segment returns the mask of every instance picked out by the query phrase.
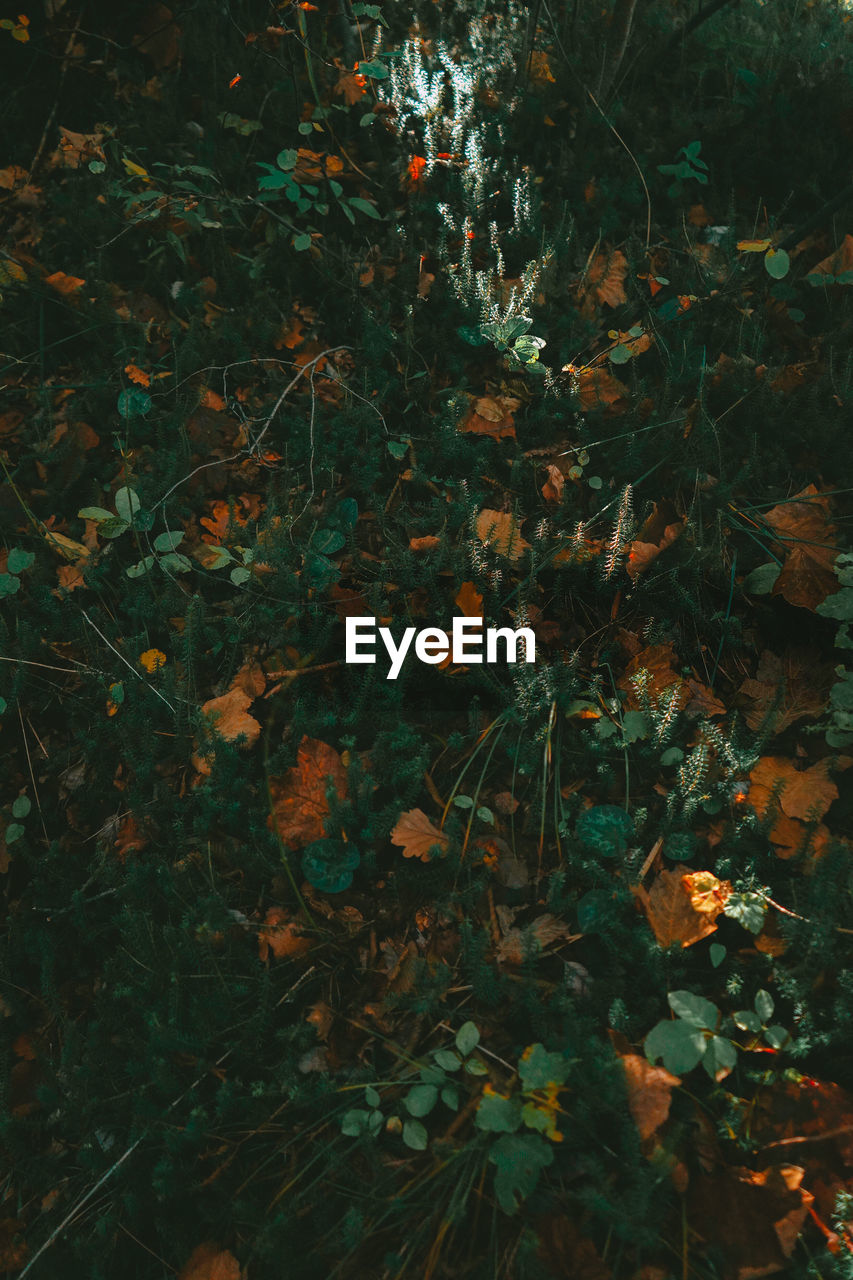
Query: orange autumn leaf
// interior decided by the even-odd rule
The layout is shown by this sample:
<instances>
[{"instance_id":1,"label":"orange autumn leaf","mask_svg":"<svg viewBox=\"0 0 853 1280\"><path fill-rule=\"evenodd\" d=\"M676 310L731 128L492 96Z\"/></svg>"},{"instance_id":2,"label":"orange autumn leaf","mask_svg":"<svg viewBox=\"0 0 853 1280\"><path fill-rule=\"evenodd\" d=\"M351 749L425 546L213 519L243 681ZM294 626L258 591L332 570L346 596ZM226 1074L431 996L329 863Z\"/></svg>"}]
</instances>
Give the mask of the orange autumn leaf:
<instances>
[{"instance_id":1,"label":"orange autumn leaf","mask_svg":"<svg viewBox=\"0 0 853 1280\"><path fill-rule=\"evenodd\" d=\"M585 291L592 294L600 304L616 307L627 302L624 284L627 275L628 265L625 255L619 250L597 253L589 264L583 285Z\"/></svg>"},{"instance_id":2,"label":"orange autumn leaf","mask_svg":"<svg viewBox=\"0 0 853 1280\"><path fill-rule=\"evenodd\" d=\"M538 85L544 85L550 83L556 83L555 78L552 73L547 54L542 50L532 50L527 63L527 74L531 82Z\"/></svg>"},{"instance_id":3,"label":"orange autumn leaf","mask_svg":"<svg viewBox=\"0 0 853 1280\"><path fill-rule=\"evenodd\" d=\"M132 362L125 366L124 372L132 382L141 386L146 387L150 386L150 375L142 370Z\"/></svg>"},{"instance_id":4,"label":"orange autumn leaf","mask_svg":"<svg viewBox=\"0 0 853 1280\"><path fill-rule=\"evenodd\" d=\"M200 517L200 524L210 531L211 536L202 535L202 540L207 543L220 543L226 540L230 523L232 519L232 513L228 502L219 498L211 504L211 516ZM246 525L248 517L240 508L244 503L239 499L233 503L233 523L241 527Z\"/></svg>"},{"instance_id":5,"label":"orange autumn leaf","mask_svg":"<svg viewBox=\"0 0 853 1280\"><path fill-rule=\"evenodd\" d=\"M321 740L311 739L305 735L298 749L297 763L282 776L269 779L273 807L266 824L278 834L283 843L289 847L300 848L325 836L324 824L331 811L326 793L330 777L334 793L341 802L347 798L348 790L346 770L341 757L335 749Z\"/></svg>"},{"instance_id":6,"label":"orange autumn leaf","mask_svg":"<svg viewBox=\"0 0 853 1280\"><path fill-rule=\"evenodd\" d=\"M348 106L355 105L365 94L367 86L367 78L356 70L348 70L336 59L336 63L340 68L340 74L333 91L335 95L342 95Z\"/></svg>"},{"instance_id":7,"label":"orange autumn leaf","mask_svg":"<svg viewBox=\"0 0 853 1280\"><path fill-rule=\"evenodd\" d=\"M253 746L260 736L261 725L254 717L248 714L247 709L254 699L241 688L235 687L219 697L211 699L202 705L201 711L214 719L213 734L226 741L235 741L243 734L247 740L244 746Z\"/></svg>"},{"instance_id":8,"label":"orange autumn leaf","mask_svg":"<svg viewBox=\"0 0 853 1280\"><path fill-rule=\"evenodd\" d=\"M673 1088L681 1084L681 1079L661 1066L655 1066L644 1057L636 1054L619 1055L626 1077L629 1108L642 1140L651 1137L668 1118Z\"/></svg>"},{"instance_id":9,"label":"orange autumn leaf","mask_svg":"<svg viewBox=\"0 0 853 1280\"><path fill-rule=\"evenodd\" d=\"M704 227L712 224L713 219L701 203L691 206L688 215L688 221L691 225L699 227Z\"/></svg>"},{"instance_id":10,"label":"orange autumn leaf","mask_svg":"<svg viewBox=\"0 0 853 1280\"><path fill-rule=\"evenodd\" d=\"M279 959L305 954L311 948L311 940L301 932L299 924L289 919L288 915L282 908L274 907L268 909L258 936L259 959L265 963L269 956Z\"/></svg>"},{"instance_id":11,"label":"orange autumn leaf","mask_svg":"<svg viewBox=\"0 0 853 1280\"><path fill-rule=\"evenodd\" d=\"M520 525L512 513L499 511L487 508L482 510L477 518L476 527L477 536L485 545L490 546L499 554L515 562L521 559L524 553L530 546L519 533Z\"/></svg>"},{"instance_id":12,"label":"orange autumn leaf","mask_svg":"<svg viewBox=\"0 0 853 1280\"><path fill-rule=\"evenodd\" d=\"M829 515L829 499L810 484L790 501L778 505L764 514L764 520L773 529L786 551L783 567L772 589L772 595L781 594L789 603L815 611L818 605L838 589L838 581L834 571L834 562L837 554L836 531Z\"/></svg>"},{"instance_id":13,"label":"orange autumn leaf","mask_svg":"<svg viewBox=\"0 0 853 1280\"><path fill-rule=\"evenodd\" d=\"M151 648L139 655L138 662L150 675L166 664L167 659L165 654L157 648Z\"/></svg>"},{"instance_id":14,"label":"orange autumn leaf","mask_svg":"<svg viewBox=\"0 0 853 1280\"><path fill-rule=\"evenodd\" d=\"M241 667L231 682L230 689L240 689L253 700L261 695L266 687L266 675L257 660L250 660Z\"/></svg>"},{"instance_id":15,"label":"orange autumn leaf","mask_svg":"<svg viewBox=\"0 0 853 1280\"><path fill-rule=\"evenodd\" d=\"M597 408L612 408L614 412L623 410L626 406L630 394L627 387L604 367L580 369L577 373L577 387L582 409L588 411Z\"/></svg>"},{"instance_id":16,"label":"orange autumn leaf","mask_svg":"<svg viewBox=\"0 0 853 1280\"><path fill-rule=\"evenodd\" d=\"M516 435L513 414L522 402L515 397L499 395L495 397L486 396L478 399L474 402L466 416L459 425L459 431L475 434L486 435L499 439L506 437L514 439Z\"/></svg>"},{"instance_id":17,"label":"orange autumn leaf","mask_svg":"<svg viewBox=\"0 0 853 1280\"><path fill-rule=\"evenodd\" d=\"M414 184L418 183L422 178L427 162L425 158L420 156L413 156L407 165L406 176L409 183Z\"/></svg>"},{"instance_id":18,"label":"orange autumn leaf","mask_svg":"<svg viewBox=\"0 0 853 1280\"><path fill-rule=\"evenodd\" d=\"M205 388L202 393L199 402L200 406L218 412L224 411L226 407L226 402L222 396L212 390Z\"/></svg>"},{"instance_id":19,"label":"orange autumn leaf","mask_svg":"<svg viewBox=\"0 0 853 1280\"><path fill-rule=\"evenodd\" d=\"M536 918L527 928L513 926L504 933L496 949L496 957L499 962L519 966L523 964L530 947L529 938L533 939L541 951L558 939L569 937L571 933L569 926L562 920L548 912Z\"/></svg>"},{"instance_id":20,"label":"orange autumn leaf","mask_svg":"<svg viewBox=\"0 0 853 1280\"><path fill-rule=\"evenodd\" d=\"M441 539L434 535L425 535L420 537L414 537L410 539L409 546L412 551L418 553L424 552L435 549L441 545Z\"/></svg>"},{"instance_id":21,"label":"orange autumn leaf","mask_svg":"<svg viewBox=\"0 0 853 1280\"><path fill-rule=\"evenodd\" d=\"M805 770L797 770L792 759L774 756L761 758L750 773L749 803L760 817L765 817L774 788L780 787L779 804L783 813L790 818L805 820L813 814L821 819L838 796L838 788L828 777L832 760L824 758Z\"/></svg>"},{"instance_id":22,"label":"orange autumn leaf","mask_svg":"<svg viewBox=\"0 0 853 1280\"><path fill-rule=\"evenodd\" d=\"M438 845L442 851L446 850L449 841L448 836L437 828L423 811L417 808L403 813L398 820L390 835L391 843L403 849L403 856L407 858L416 857L425 862L430 861L433 855L431 851Z\"/></svg>"},{"instance_id":23,"label":"orange autumn leaf","mask_svg":"<svg viewBox=\"0 0 853 1280\"><path fill-rule=\"evenodd\" d=\"M853 235L848 233L838 248L831 254L815 266L811 268L809 274L823 274L837 276L853 270Z\"/></svg>"},{"instance_id":24,"label":"orange autumn leaf","mask_svg":"<svg viewBox=\"0 0 853 1280\"><path fill-rule=\"evenodd\" d=\"M86 586L82 571L79 565L64 564L57 566L57 576L59 587L70 592L82 586Z\"/></svg>"},{"instance_id":25,"label":"orange autumn leaf","mask_svg":"<svg viewBox=\"0 0 853 1280\"><path fill-rule=\"evenodd\" d=\"M45 278L45 283L49 285L62 295L66 296L74 293L82 287L85 283L85 279L79 278L58 271L53 273Z\"/></svg>"},{"instance_id":26,"label":"orange autumn leaf","mask_svg":"<svg viewBox=\"0 0 853 1280\"><path fill-rule=\"evenodd\" d=\"M658 874L649 892L642 885L634 886L632 890L645 913L660 947L667 947L678 944L683 948L694 945L716 931L715 919L720 914L731 891L731 883L720 881L709 872L694 873L665 869Z\"/></svg>"},{"instance_id":27,"label":"orange autumn leaf","mask_svg":"<svg viewBox=\"0 0 853 1280\"><path fill-rule=\"evenodd\" d=\"M236 1258L228 1250L221 1250L217 1245L205 1242L196 1248L179 1274L178 1280L243 1280L243 1273Z\"/></svg>"},{"instance_id":28,"label":"orange autumn leaf","mask_svg":"<svg viewBox=\"0 0 853 1280\"><path fill-rule=\"evenodd\" d=\"M465 581L455 596L455 603L465 617L482 617L483 596L475 588L473 583Z\"/></svg>"},{"instance_id":29,"label":"orange autumn leaf","mask_svg":"<svg viewBox=\"0 0 853 1280\"><path fill-rule=\"evenodd\" d=\"M113 844L122 862L130 851L138 851L144 848L148 842L138 827L135 817L132 813L126 814L119 827L117 837Z\"/></svg>"}]
</instances>

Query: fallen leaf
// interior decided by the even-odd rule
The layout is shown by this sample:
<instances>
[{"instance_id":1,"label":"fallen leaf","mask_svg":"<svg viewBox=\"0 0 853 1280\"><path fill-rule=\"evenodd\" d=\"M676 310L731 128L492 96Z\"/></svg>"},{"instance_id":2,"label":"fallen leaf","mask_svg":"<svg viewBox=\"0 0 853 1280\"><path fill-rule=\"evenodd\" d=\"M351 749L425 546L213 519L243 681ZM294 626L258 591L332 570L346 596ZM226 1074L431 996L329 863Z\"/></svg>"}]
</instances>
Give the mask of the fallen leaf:
<instances>
[{"instance_id":1,"label":"fallen leaf","mask_svg":"<svg viewBox=\"0 0 853 1280\"><path fill-rule=\"evenodd\" d=\"M459 425L459 430L463 432L486 435L498 440L505 437L514 439L516 435L513 415L514 411L520 407L521 401L514 397L508 396L486 397L477 398L466 416Z\"/></svg>"},{"instance_id":2,"label":"fallen leaf","mask_svg":"<svg viewBox=\"0 0 853 1280\"><path fill-rule=\"evenodd\" d=\"M279 959L305 954L311 948L311 939L303 934L298 923L290 919L286 911L278 907L268 908L258 936L259 959L263 962L267 962L269 956Z\"/></svg>"},{"instance_id":3,"label":"fallen leaf","mask_svg":"<svg viewBox=\"0 0 853 1280\"><path fill-rule=\"evenodd\" d=\"M409 549L417 553L429 551L438 548L441 544L441 540L434 535L427 535L420 537L410 538Z\"/></svg>"},{"instance_id":4,"label":"fallen leaf","mask_svg":"<svg viewBox=\"0 0 853 1280\"><path fill-rule=\"evenodd\" d=\"M556 82L551 70L547 54L542 50L533 50L530 54L526 68L528 77L531 82L538 85L543 85Z\"/></svg>"},{"instance_id":5,"label":"fallen leaf","mask_svg":"<svg viewBox=\"0 0 853 1280\"><path fill-rule=\"evenodd\" d=\"M333 91L334 95L342 95L347 105L352 106L359 102L366 92L367 86L367 77L358 73L356 69L350 70L346 69L337 57L334 64L341 70Z\"/></svg>"},{"instance_id":6,"label":"fallen leaf","mask_svg":"<svg viewBox=\"0 0 853 1280\"><path fill-rule=\"evenodd\" d=\"M140 24L134 39L134 47L149 57L157 70L164 70L176 64L180 58L180 43L181 29L174 20L172 12L165 4L155 3L148 8Z\"/></svg>"},{"instance_id":7,"label":"fallen leaf","mask_svg":"<svg viewBox=\"0 0 853 1280\"><path fill-rule=\"evenodd\" d=\"M449 842L448 836L436 827L422 810L417 808L404 812L399 818L390 835L391 843L403 849L403 856L407 858L417 857L424 862L429 862L433 856L431 850L437 845L444 853Z\"/></svg>"},{"instance_id":8,"label":"fallen leaf","mask_svg":"<svg viewBox=\"0 0 853 1280\"><path fill-rule=\"evenodd\" d=\"M224 741L235 741L243 734L248 741L243 745L250 747L257 741L261 730L261 725L254 717L248 714L247 709L254 699L240 687L234 687L223 695L209 700L202 705L201 709L204 714L214 717L213 733Z\"/></svg>"},{"instance_id":9,"label":"fallen leaf","mask_svg":"<svg viewBox=\"0 0 853 1280\"><path fill-rule=\"evenodd\" d=\"M456 605L464 616L482 618L483 595L474 588L474 583L466 581L462 585L456 595L455 600Z\"/></svg>"},{"instance_id":10,"label":"fallen leaf","mask_svg":"<svg viewBox=\"0 0 853 1280\"><path fill-rule=\"evenodd\" d=\"M629 1109L642 1139L650 1138L668 1118L673 1088L681 1084L681 1079L660 1066L655 1066L644 1057L634 1054L620 1055L620 1060L625 1071L628 1091Z\"/></svg>"},{"instance_id":11,"label":"fallen leaf","mask_svg":"<svg viewBox=\"0 0 853 1280\"><path fill-rule=\"evenodd\" d=\"M720 914L731 891L731 884L727 881L720 881L709 872L692 873L689 869L673 870L665 868L658 874L649 892L641 884L631 888L647 917L660 946L667 947L678 943L684 948L697 943L716 931L715 919Z\"/></svg>"},{"instance_id":12,"label":"fallen leaf","mask_svg":"<svg viewBox=\"0 0 853 1280\"><path fill-rule=\"evenodd\" d=\"M821 818L838 797L838 788L830 779L831 758L824 758L805 770L797 770L792 760L786 757L768 756L760 759L749 774L750 784L748 800L760 818L765 817L774 787L781 786L779 801L783 813L792 818L805 820L811 815Z\"/></svg>"},{"instance_id":13,"label":"fallen leaf","mask_svg":"<svg viewBox=\"0 0 853 1280\"><path fill-rule=\"evenodd\" d=\"M600 304L616 307L627 302L624 284L627 275L628 265L625 255L619 250L597 253L588 266L583 285L584 290L592 293Z\"/></svg>"},{"instance_id":14,"label":"fallen leaf","mask_svg":"<svg viewBox=\"0 0 853 1280\"><path fill-rule=\"evenodd\" d=\"M73 563L89 557L90 551L85 545L66 536L50 528L46 528L44 532L45 539L51 547L62 555L67 560Z\"/></svg>"},{"instance_id":15,"label":"fallen leaf","mask_svg":"<svg viewBox=\"0 0 853 1280\"><path fill-rule=\"evenodd\" d=\"M630 578L636 582L637 578L663 551L674 543L684 530L684 518L679 516L673 504L667 500L655 505L653 512L639 531L636 538L630 546L626 570Z\"/></svg>"},{"instance_id":16,"label":"fallen leaf","mask_svg":"<svg viewBox=\"0 0 853 1280\"><path fill-rule=\"evenodd\" d=\"M234 1255L212 1243L203 1243L196 1248L179 1274L178 1280L243 1280L243 1275L238 1262Z\"/></svg>"},{"instance_id":17,"label":"fallen leaf","mask_svg":"<svg viewBox=\"0 0 853 1280\"><path fill-rule=\"evenodd\" d=\"M57 578L59 587L69 592L86 585L82 571L79 565L64 564L57 566Z\"/></svg>"},{"instance_id":18,"label":"fallen leaf","mask_svg":"<svg viewBox=\"0 0 853 1280\"><path fill-rule=\"evenodd\" d=\"M145 847L148 841L137 825L136 818L132 813L127 813L121 823L118 829L117 837L113 843L119 857L123 861L128 853L134 851L139 851Z\"/></svg>"},{"instance_id":19,"label":"fallen leaf","mask_svg":"<svg viewBox=\"0 0 853 1280\"><path fill-rule=\"evenodd\" d=\"M499 962L516 966L523 965L531 937L538 945L539 951L543 950L553 942L571 936L571 929L565 922L552 914L546 912L524 928L514 926L505 931L496 948L496 957Z\"/></svg>"},{"instance_id":20,"label":"fallen leaf","mask_svg":"<svg viewBox=\"0 0 853 1280\"><path fill-rule=\"evenodd\" d=\"M797 720L820 716L825 709L828 691L832 681L832 665L822 660L817 650L786 648L783 655L779 656L766 649L761 654L754 678L746 678L737 692L749 701L743 715L750 729L757 731L775 705L773 732L778 735Z\"/></svg>"},{"instance_id":21,"label":"fallen leaf","mask_svg":"<svg viewBox=\"0 0 853 1280\"><path fill-rule=\"evenodd\" d=\"M563 472L557 464L546 464L547 479L541 488L542 495L546 501L560 502L565 484L565 477Z\"/></svg>"},{"instance_id":22,"label":"fallen leaf","mask_svg":"<svg viewBox=\"0 0 853 1280\"><path fill-rule=\"evenodd\" d=\"M48 284L59 293L65 296L72 294L81 288L85 283L85 279L79 278L57 271L46 277L44 283Z\"/></svg>"},{"instance_id":23,"label":"fallen leaf","mask_svg":"<svg viewBox=\"0 0 853 1280\"><path fill-rule=\"evenodd\" d=\"M231 690L237 689L241 690L253 700L261 695L266 687L266 677L259 663L255 660L250 660L241 667L229 685Z\"/></svg>"},{"instance_id":24,"label":"fallen leaf","mask_svg":"<svg viewBox=\"0 0 853 1280\"><path fill-rule=\"evenodd\" d=\"M150 386L150 375L135 365L136 364L131 363L125 366L124 372L133 383L145 387Z\"/></svg>"},{"instance_id":25,"label":"fallen leaf","mask_svg":"<svg viewBox=\"0 0 853 1280\"><path fill-rule=\"evenodd\" d=\"M81 164L97 160L104 162L106 158L101 145L105 135L100 130L89 134L80 133L60 127L58 147L52 157L53 164L60 164L66 168L78 169Z\"/></svg>"},{"instance_id":26,"label":"fallen leaf","mask_svg":"<svg viewBox=\"0 0 853 1280\"><path fill-rule=\"evenodd\" d=\"M530 546L519 533L520 524L512 513L483 508L479 515L476 524L477 535L484 544L490 546L499 554L515 562L521 559L524 553Z\"/></svg>"},{"instance_id":27,"label":"fallen leaf","mask_svg":"<svg viewBox=\"0 0 853 1280\"><path fill-rule=\"evenodd\" d=\"M811 268L809 274L829 274L837 276L853 270L853 235L848 233L837 249L815 266Z\"/></svg>"},{"instance_id":28,"label":"fallen leaf","mask_svg":"<svg viewBox=\"0 0 853 1280\"><path fill-rule=\"evenodd\" d=\"M597 408L609 408L621 412L627 404L630 393L627 386L610 373L608 369L603 367L585 368L577 372L577 387L582 410L587 411Z\"/></svg>"},{"instance_id":29,"label":"fallen leaf","mask_svg":"<svg viewBox=\"0 0 853 1280\"><path fill-rule=\"evenodd\" d=\"M699 1237L721 1249L727 1261L725 1275L735 1280L757 1280L785 1269L806 1219L814 1197L801 1186L804 1170L801 1166L781 1164L759 1171L729 1165L710 1175L699 1172L691 1180L687 1203L690 1225Z\"/></svg>"},{"instance_id":30,"label":"fallen leaf","mask_svg":"<svg viewBox=\"0 0 853 1280\"><path fill-rule=\"evenodd\" d=\"M772 590L773 595L781 594L789 603L814 611L819 604L838 589L838 581L834 571L834 562L838 552L835 527L829 519L829 498L819 493L814 485L810 485L790 501L776 506L764 514L764 520L776 533L786 550L785 562Z\"/></svg>"},{"instance_id":31,"label":"fallen leaf","mask_svg":"<svg viewBox=\"0 0 853 1280\"><path fill-rule=\"evenodd\" d=\"M150 675L166 664L167 659L165 653L155 648L151 648L140 654L138 660L140 664Z\"/></svg>"},{"instance_id":32,"label":"fallen leaf","mask_svg":"<svg viewBox=\"0 0 853 1280\"><path fill-rule=\"evenodd\" d=\"M339 801L346 800L348 791L346 771L342 759L335 749L321 740L312 739L305 735L299 745L296 764L283 777L269 778L273 807L266 824L277 833L284 844L298 849L325 836L324 822L331 812L326 792L329 777Z\"/></svg>"}]
</instances>

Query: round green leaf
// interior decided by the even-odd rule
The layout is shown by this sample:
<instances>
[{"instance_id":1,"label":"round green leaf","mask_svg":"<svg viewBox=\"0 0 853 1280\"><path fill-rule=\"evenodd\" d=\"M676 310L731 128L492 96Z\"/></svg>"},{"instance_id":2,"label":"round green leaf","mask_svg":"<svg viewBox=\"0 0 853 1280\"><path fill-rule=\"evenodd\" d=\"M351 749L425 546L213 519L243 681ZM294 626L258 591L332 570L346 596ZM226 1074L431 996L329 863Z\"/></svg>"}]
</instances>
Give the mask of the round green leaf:
<instances>
[{"instance_id":1,"label":"round green leaf","mask_svg":"<svg viewBox=\"0 0 853 1280\"><path fill-rule=\"evenodd\" d=\"M12 813L15 818L23 818L27 816L31 809L31 801L26 795L19 795L12 804Z\"/></svg>"},{"instance_id":2,"label":"round green leaf","mask_svg":"<svg viewBox=\"0 0 853 1280\"><path fill-rule=\"evenodd\" d=\"M777 250L769 249L764 258L764 265L769 275L773 278L778 280L783 278L787 275L790 268L790 259L788 254L783 250Z\"/></svg>"},{"instance_id":3,"label":"round green leaf","mask_svg":"<svg viewBox=\"0 0 853 1280\"><path fill-rule=\"evenodd\" d=\"M463 1057L467 1057L479 1043L480 1037L480 1033L475 1024L471 1021L466 1021L456 1034L455 1041L456 1047L458 1051Z\"/></svg>"},{"instance_id":4,"label":"round green leaf","mask_svg":"<svg viewBox=\"0 0 853 1280\"><path fill-rule=\"evenodd\" d=\"M7 571L11 574L19 574L30 568L34 562L35 558L35 554L17 547L11 549L8 555L7 562Z\"/></svg>"},{"instance_id":5,"label":"round green leaf","mask_svg":"<svg viewBox=\"0 0 853 1280\"><path fill-rule=\"evenodd\" d=\"M696 851L697 841L693 833L686 831L675 831L665 837L663 848L664 855L674 861L689 861Z\"/></svg>"},{"instance_id":6,"label":"round green leaf","mask_svg":"<svg viewBox=\"0 0 853 1280\"><path fill-rule=\"evenodd\" d=\"M420 1151L425 1150L428 1144L428 1135L427 1131L420 1121L415 1119L404 1122L402 1137L406 1146L414 1150Z\"/></svg>"},{"instance_id":7,"label":"round green leaf","mask_svg":"<svg viewBox=\"0 0 853 1280\"><path fill-rule=\"evenodd\" d=\"M123 418L128 419L134 416L144 416L150 411L152 404L151 396L139 387L125 389L118 397L116 407L118 412Z\"/></svg>"},{"instance_id":8,"label":"round green leaf","mask_svg":"<svg viewBox=\"0 0 853 1280\"><path fill-rule=\"evenodd\" d=\"M423 1117L430 1113L438 1100L438 1090L434 1084L420 1084L410 1089L404 1100L404 1105L409 1114L416 1117Z\"/></svg>"},{"instance_id":9,"label":"round green leaf","mask_svg":"<svg viewBox=\"0 0 853 1280\"><path fill-rule=\"evenodd\" d=\"M116 512L120 519L127 523L131 523L134 513L140 509L141 503L135 491L127 487L122 487L117 491L114 499Z\"/></svg>"},{"instance_id":10,"label":"round green leaf","mask_svg":"<svg viewBox=\"0 0 853 1280\"><path fill-rule=\"evenodd\" d=\"M302 856L302 872L311 885L323 892L330 893L342 892L351 885L354 871L360 863L360 854L352 844L336 839L326 838L312 842L306 847Z\"/></svg>"},{"instance_id":11,"label":"round green leaf","mask_svg":"<svg viewBox=\"0 0 853 1280\"><path fill-rule=\"evenodd\" d=\"M613 805L598 805L585 810L579 815L576 826L576 836L588 850L606 858L616 857L625 852L634 830L633 818L621 807Z\"/></svg>"}]
</instances>

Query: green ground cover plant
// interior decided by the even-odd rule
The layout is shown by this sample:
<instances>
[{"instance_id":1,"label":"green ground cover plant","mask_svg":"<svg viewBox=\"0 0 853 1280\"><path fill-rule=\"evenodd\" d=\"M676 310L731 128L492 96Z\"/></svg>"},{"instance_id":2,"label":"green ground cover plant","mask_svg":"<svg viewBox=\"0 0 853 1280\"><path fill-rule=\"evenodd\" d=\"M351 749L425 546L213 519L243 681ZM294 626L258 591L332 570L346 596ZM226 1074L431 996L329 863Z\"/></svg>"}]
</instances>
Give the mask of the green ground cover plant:
<instances>
[{"instance_id":1,"label":"green ground cover plant","mask_svg":"<svg viewBox=\"0 0 853 1280\"><path fill-rule=\"evenodd\" d=\"M850 508L853 296L853 13L841 2L464 0L81 4L53 1L0 21L4 82L0 196L0 597L2 1180L0 1266L9 1276L209 1280L356 1278L656 1280L853 1277L853 906ZM371 615L398 640L407 627L452 629L455 616L536 633L536 663L480 663L346 665L345 621Z\"/></svg>"}]
</instances>

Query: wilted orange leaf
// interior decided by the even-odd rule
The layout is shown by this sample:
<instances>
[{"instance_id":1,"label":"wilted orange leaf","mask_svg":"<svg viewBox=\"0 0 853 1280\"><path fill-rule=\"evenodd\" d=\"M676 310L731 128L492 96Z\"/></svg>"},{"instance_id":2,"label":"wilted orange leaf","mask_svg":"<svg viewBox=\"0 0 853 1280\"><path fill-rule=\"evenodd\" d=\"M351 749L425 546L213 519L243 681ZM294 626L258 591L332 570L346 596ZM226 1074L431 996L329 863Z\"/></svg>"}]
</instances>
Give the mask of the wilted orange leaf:
<instances>
[{"instance_id":1,"label":"wilted orange leaf","mask_svg":"<svg viewBox=\"0 0 853 1280\"><path fill-rule=\"evenodd\" d=\"M124 371L130 380L135 383L144 387L150 386L150 375L142 370L135 364L131 363L126 365Z\"/></svg>"},{"instance_id":2,"label":"wilted orange leaf","mask_svg":"<svg viewBox=\"0 0 853 1280\"><path fill-rule=\"evenodd\" d=\"M411 550L417 553L424 552L435 549L441 545L441 541L436 535L426 535L421 537L415 537L410 539L409 546Z\"/></svg>"},{"instance_id":3,"label":"wilted orange leaf","mask_svg":"<svg viewBox=\"0 0 853 1280\"><path fill-rule=\"evenodd\" d=\"M477 535L484 544L492 547L495 551L513 561L519 561L530 545L521 536L519 530L520 526L513 514L485 508L479 514L476 526Z\"/></svg>"},{"instance_id":4,"label":"wilted orange leaf","mask_svg":"<svg viewBox=\"0 0 853 1280\"><path fill-rule=\"evenodd\" d=\"M404 858L418 857L425 862L431 861L432 855L431 850L438 845L443 852L449 843L448 836L437 828L423 811L417 808L403 813L398 820L390 835L391 843L402 848Z\"/></svg>"},{"instance_id":5,"label":"wilted orange leaf","mask_svg":"<svg viewBox=\"0 0 853 1280\"><path fill-rule=\"evenodd\" d=\"M657 876L649 892L641 884L632 889L647 917L660 946L667 947L678 943L684 948L695 944L716 931L715 919L722 912L732 886L728 881L720 881L709 872L691 873L689 869L680 871L664 869Z\"/></svg>"},{"instance_id":6,"label":"wilted orange leaf","mask_svg":"<svg viewBox=\"0 0 853 1280\"><path fill-rule=\"evenodd\" d=\"M336 59L336 63L340 68L340 74L334 89L334 95L342 95L349 106L354 105L362 98L366 91L367 79L364 75L359 74L357 70L348 70Z\"/></svg>"},{"instance_id":7,"label":"wilted orange leaf","mask_svg":"<svg viewBox=\"0 0 853 1280\"><path fill-rule=\"evenodd\" d=\"M45 278L45 283L49 285L62 295L69 295L80 289L85 283L85 279L79 278L58 271L53 273Z\"/></svg>"},{"instance_id":8,"label":"wilted orange leaf","mask_svg":"<svg viewBox=\"0 0 853 1280\"><path fill-rule=\"evenodd\" d=\"M305 735L299 747L296 764L283 777L269 779L273 810L267 821L272 830L276 830L283 843L294 848L302 847L325 836L324 823L330 812L326 791L329 777L339 800L347 798L347 777L343 762L335 749L321 740L311 739Z\"/></svg>"},{"instance_id":9,"label":"wilted orange leaf","mask_svg":"<svg viewBox=\"0 0 853 1280\"><path fill-rule=\"evenodd\" d=\"M148 672L152 674L166 663L167 659L165 654L157 648L152 648L140 654L138 660L141 666Z\"/></svg>"},{"instance_id":10,"label":"wilted orange leaf","mask_svg":"<svg viewBox=\"0 0 853 1280\"><path fill-rule=\"evenodd\" d=\"M246 711L253 698L241 688L237 687L231 689L226 693L203 704L201 709L203 713L214 717L214 734L227 741L234 741L243 734L247 739L246 747L254 745L260 734L261 727L259 722Z\"/></svg>"},{"instance_id":11,"label":"wilted orange leaf","mask_svg":"<svg viewBox=\"0 0 853 1280\"><path fill-rule=\"evenodd\" d=\"M468 617L482 617L483 596L474 587L473 582L463 582L455 598L455 603L464 615Z\"/></svg>"},{"instance_id":12,"label":"wilted orange leaf","mask_svg":"<svg viewBox=\"0 0 853 1280\"><path fill-rule=\"evenodd\" d=\"M298 923L290 920L286 911L278 907L272 907L267 910L264 921L258 935L259 958L265 963L270 954L277 959L305 954L311 948L311 939L301 932Z\"/></svg>"},{"instance_id":13,"label":"wilted orange leaf","mask_svg":"<svg viewBox=\"0 0 853 1280\"><path fill-rule=\"evenodd\" d=\"M681 1079L660 1066L655 1066L644 1057L633 1053L619 1056L625 1071L628 1093L629 1109L642 1139L650 1138L668 1118L673 1088L681 1083Z\"/></svg>"},{"instance_id":14,"label":"wilted orange leaf","mask_svg":"<svg viewBox=\"0 0 853 1280\"><path fill-rule=\"evenodd\" d=\"M217 1245L210 1243L203 1243L195 1249L178 1276L178 1280L242 1280L242 1273L237 1259L228 1251L219 1249Z\"/></svg>"}]
</instances>

